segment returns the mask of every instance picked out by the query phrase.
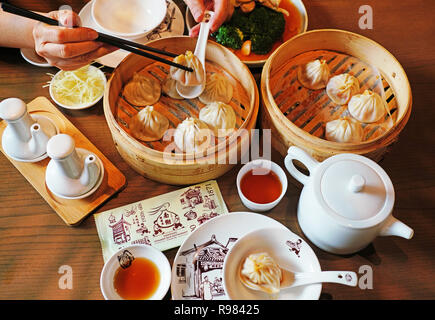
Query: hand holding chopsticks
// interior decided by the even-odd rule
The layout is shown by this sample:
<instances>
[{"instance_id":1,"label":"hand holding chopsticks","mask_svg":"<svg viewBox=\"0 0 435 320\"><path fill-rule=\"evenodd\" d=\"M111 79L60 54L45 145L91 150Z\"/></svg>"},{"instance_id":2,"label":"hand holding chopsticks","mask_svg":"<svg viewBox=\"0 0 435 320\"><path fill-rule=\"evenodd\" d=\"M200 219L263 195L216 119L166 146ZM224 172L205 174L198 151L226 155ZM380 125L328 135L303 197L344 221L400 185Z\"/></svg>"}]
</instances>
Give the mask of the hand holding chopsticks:
<instances>
[{"instance_id":1,"label":"hand holding chopsticks","mask_svg":"<svg viewBox=\"0 0 435 320\"><path fill-rule=\"evenodd\" d=\"M191 72L193 71L192 69L174 62L152 54L148 52L151 52L171 57L176 57L176 54L168 52L147 46L131 41L115 37L102 33L98 32L98 38L94 40L111 45L119 48L166 64L172 66ZM51 25L56 26L60 25L59 21L19 7L6 3L0 3L3 11L41 22Z\"/></svg>"}]
</instances>

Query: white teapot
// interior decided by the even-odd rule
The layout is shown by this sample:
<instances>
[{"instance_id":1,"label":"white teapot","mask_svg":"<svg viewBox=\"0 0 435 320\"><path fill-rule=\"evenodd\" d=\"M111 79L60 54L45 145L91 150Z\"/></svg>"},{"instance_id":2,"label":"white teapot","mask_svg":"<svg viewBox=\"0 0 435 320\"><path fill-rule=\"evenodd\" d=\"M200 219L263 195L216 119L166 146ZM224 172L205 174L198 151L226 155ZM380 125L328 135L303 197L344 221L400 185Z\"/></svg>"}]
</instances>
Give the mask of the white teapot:
<instances>
[{"instance_id":1,"label":"white teapot","mask_svg":"<svg viewBox=\"0 0 435 320\"><path fill-rule=\"evenodd\" d=\"M411 239L414 233L412 229L392 216L395 197L393 185L385 171L375 162L365 157L354 154L341 154L330 157L322 162L318 162L300 148L293 146L288 149L288 154L285 159L285 165L290 174L304 185L299 201L297 214L299 225L306 236L318 247L326 251L337 254L347 254L354 253L366 247L378 236L396 236ZM293 160L301 161L309 171L309 176L304 174L295 167Z\"/></svg>"}]
</instances>

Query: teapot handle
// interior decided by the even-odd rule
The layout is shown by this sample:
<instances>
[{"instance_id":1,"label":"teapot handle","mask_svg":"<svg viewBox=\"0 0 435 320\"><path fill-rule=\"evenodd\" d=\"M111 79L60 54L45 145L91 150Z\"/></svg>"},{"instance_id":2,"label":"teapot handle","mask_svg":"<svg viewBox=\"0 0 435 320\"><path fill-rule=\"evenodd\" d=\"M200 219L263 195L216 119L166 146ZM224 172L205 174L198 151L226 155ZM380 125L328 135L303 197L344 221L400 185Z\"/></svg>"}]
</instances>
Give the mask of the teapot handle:
<instances>
[{"instance_id":1,"label":"teapot handle","mask_svg":"<svg viewBox=\"0 0 435 320\"><path fill-rule=\"evenodd\" d=\"M291 175L300 182L305 185L307 183L310 176L304 174L295 167L293 160L297 160L306 166L311 175L319 163L303 150L295 146L291 146L288 150L288 154L285 158L284 163L286 168Z\"/></svg>"}]
</instances>

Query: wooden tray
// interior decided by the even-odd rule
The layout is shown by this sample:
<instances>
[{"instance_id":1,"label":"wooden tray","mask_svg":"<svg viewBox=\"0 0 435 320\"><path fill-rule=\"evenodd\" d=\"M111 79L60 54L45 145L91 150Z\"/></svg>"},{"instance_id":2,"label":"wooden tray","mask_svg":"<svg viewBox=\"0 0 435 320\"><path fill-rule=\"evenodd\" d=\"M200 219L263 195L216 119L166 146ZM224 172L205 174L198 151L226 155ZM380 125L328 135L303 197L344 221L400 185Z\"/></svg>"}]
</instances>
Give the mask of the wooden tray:
<instances>
[{"instance_id":1,"label":"wooden tray","mask_svg":"<svg viewBox=\"0 0 435 320\"><path fill-rule=\"evenodd\" d=\"M97 191L87 198L75 200L68 200L57 197L50 192L46 186L45 181L45 171L50 159L50 157L35 163L28 163L16 161L6 155L1 146L1 139L3 132L7 125L6 121L0 121L0 150L40 194L52 208L63 220L68 225L72 226L77 225L85 218L112 196L118 192L125 186L126 182L125 176L64 116L46 97L39 97L27 104L29 114L36 114L45 116L53 120L59 129L60 133L65 133L71 136L75 141L77 148L84 148L96 154L101 160L105 169L103 181Z\"/></svg>"}]
</instances>

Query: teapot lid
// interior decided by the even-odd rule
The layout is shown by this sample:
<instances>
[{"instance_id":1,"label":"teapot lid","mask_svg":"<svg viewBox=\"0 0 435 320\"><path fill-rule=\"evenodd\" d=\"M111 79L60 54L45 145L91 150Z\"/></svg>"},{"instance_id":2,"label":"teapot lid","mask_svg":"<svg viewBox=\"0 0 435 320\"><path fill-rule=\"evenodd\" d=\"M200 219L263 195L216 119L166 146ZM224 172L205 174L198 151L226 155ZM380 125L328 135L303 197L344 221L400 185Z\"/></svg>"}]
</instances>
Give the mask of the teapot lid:
<instances>
[{"instance_id":1,"label":"teapot lid","mask_svg":"<svg viewBox=\"0 0 435 320\"><path fill-rule=\"evenodd\" d=\"M316 178L320 180L316 184L324 207L325 207L337 217L357 227L368 227L381 222L391 213L394 203L394 189L391 180L382 168L375 162L365 157L353 154L341 154L336 156L329 158L322 163L322 168Z\"/></svg>"}]
</instances>

